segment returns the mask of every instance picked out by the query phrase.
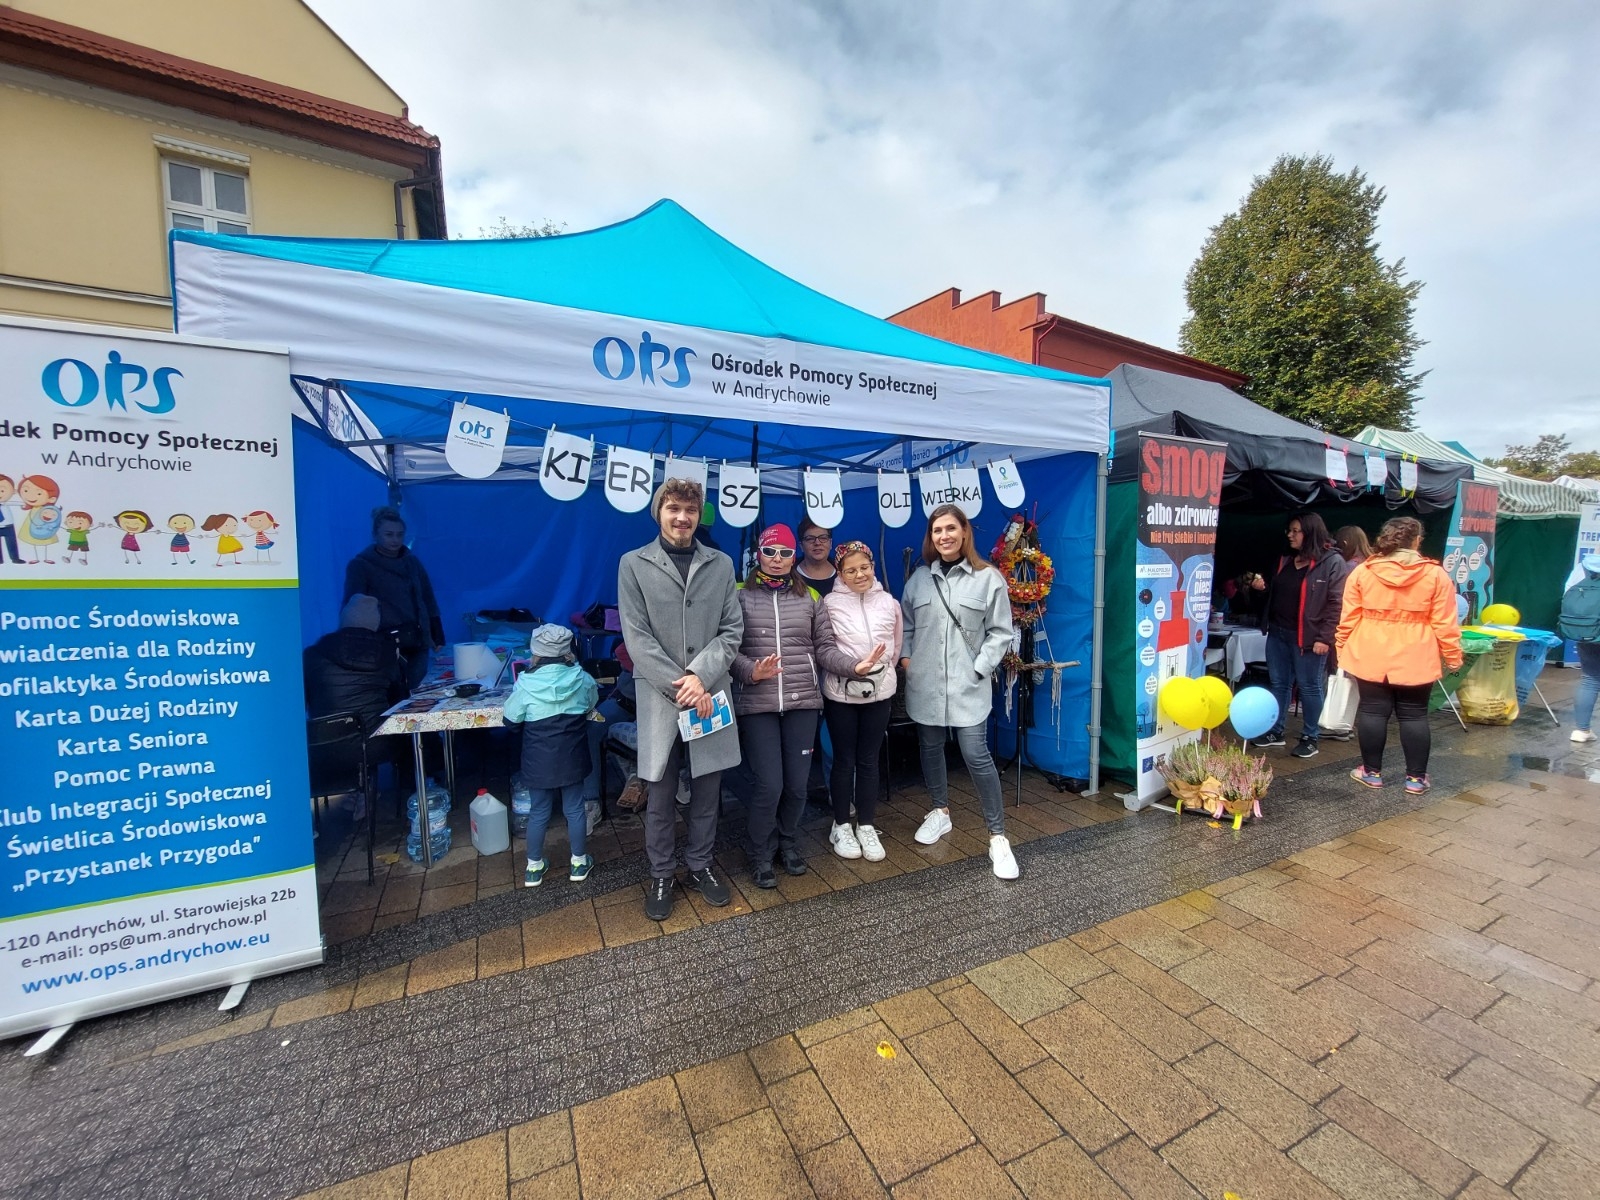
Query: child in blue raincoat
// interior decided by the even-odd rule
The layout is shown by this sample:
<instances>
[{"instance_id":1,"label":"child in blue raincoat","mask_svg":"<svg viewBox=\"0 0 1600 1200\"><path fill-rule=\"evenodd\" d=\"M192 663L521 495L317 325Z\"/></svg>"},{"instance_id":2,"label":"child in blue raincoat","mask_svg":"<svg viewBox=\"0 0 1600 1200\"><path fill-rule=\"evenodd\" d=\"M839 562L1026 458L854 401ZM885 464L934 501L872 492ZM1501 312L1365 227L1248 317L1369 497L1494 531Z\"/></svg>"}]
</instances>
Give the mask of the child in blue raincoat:
<instances>
[{"instance_id":1,"label":"child in blue raincoat","mask_svg":"<svg viewBox=\"0 0 1600 1200\"><path fill-rule=\"evenodd\" d=\"M536 887L542 884L547 867L544 852L545 835L558 800L566 818L570 844L570 881L585 881L594 863L586 851L587 817L582 787L592 765L585 722L598 701L598 683L577 664L570 630L550 623L536 629L531 638L532 666L519 677L504 708L504 725L522 733L520 777L532 796L527 832L527 862L524 886Z\"/></svg>"}]
</instances>

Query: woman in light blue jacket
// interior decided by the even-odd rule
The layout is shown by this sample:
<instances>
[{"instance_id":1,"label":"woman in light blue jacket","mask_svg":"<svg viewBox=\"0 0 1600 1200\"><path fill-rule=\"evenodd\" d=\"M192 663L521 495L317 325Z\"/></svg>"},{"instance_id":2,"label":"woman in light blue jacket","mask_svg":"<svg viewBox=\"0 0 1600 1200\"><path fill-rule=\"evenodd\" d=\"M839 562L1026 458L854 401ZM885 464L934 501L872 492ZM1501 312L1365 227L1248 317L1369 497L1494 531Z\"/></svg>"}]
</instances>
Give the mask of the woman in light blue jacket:
<instances>
[{"instance_id":1,"label":"woman in light blue jacket","mask_svg":"<svg viewBox=\"0 0 1600 1200\"><path fill-rule=\"evenodd\" d=\"M1014 880L1020 872L1004 830L1002 792L999 774L987 744L987 724L992 705L992 676L1014 637L1009 597L1002 575L977 553L970 521L958 506L946 504L932 510L923 546L923 565L907 583L903 597L904 629L901 661L907 672L906 703L908 715L917 723L924 779L933 806L914 836L918 843L932 845L951 830L945 753L946 731L952 729L979 797L990 837L989 856L997 877Z\"/></svg>"}]
</instances>

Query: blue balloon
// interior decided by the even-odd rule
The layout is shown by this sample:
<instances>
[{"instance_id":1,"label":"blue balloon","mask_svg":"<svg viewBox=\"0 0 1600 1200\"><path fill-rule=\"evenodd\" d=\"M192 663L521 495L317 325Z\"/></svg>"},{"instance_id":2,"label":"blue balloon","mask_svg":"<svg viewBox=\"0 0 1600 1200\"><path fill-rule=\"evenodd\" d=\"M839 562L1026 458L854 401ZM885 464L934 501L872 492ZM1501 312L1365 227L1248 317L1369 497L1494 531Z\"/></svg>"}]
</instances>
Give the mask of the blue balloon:
<instances>
[{"instance_id":1,"label":"blue balloon","mask_svg":"<svg viewBox=\"0 0 1600 1200\"><path fill-rule=\"evenodd\" d=\"M1229 712L1230 721L1236 733L1243 739L1252 740L1266 733L1273 728L1279 717L1279 706L1277 700L1269 690L1261 687L1251 687L1240 690L1234 697Z\"/></svg>"},{"instance_id":2,"label":"blue balloon","mask_svg":"<svg viewBox=\"0 0 1600 1200\"><path fill-rule=\"evenodd\" d=\"M1456 596L1456 604L1458 616L1458 622L1465 622L1469 609L1469 602L1465 596L1458 593Z\"/></svg>"}]
</instances>

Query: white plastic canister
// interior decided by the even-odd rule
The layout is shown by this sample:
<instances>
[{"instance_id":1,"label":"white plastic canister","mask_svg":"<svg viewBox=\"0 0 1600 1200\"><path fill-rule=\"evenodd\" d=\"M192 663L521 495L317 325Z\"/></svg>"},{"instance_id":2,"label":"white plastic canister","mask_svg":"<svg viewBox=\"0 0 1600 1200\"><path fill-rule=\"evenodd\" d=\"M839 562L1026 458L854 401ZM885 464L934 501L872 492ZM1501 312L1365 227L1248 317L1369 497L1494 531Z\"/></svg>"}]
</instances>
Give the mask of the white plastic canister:
<instances>
[{"instance_id":1,"label":"white plastic canister","mask_svg":"<svg viewBox=\"0 0 1600 1200\"><path fill-rule=\"evenodd\" d=\"M505 805L481 787L470 806L470 818L471 838L475 849L482 855L490 855L508 850L510 843L507 810Z\"/></svg>"}]
</instances>

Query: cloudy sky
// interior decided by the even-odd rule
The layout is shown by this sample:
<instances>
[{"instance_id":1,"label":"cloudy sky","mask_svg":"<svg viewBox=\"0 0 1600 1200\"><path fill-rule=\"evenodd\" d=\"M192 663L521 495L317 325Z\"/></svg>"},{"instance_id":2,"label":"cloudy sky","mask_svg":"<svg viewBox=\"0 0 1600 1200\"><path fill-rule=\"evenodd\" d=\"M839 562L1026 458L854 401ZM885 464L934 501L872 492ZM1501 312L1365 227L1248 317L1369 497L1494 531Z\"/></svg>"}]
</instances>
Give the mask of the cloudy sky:
<instances>
[{"instance_id":1,"label":"cloudy sky","mask_svg":"<svg viewBox=\"0 0 1600 1200\"><path fill-rule=\"evenodd\" d=\"M1578 0L1527 5L1489 0L1152 0L965 4L939 0L729 0L714 2L459 0L445 12L431 0L311 0L312 6L409 101L412 117L443 139L450 227L469 236L503 216L518 224L553 220L574 231L618 220L668 196L768 263L844 301L883 316L952 285L972 294L1047 292L1051 311L1171 348L1185 314L1182 279L1207 233L1281 153L1324 153L1387 189L1381 252L1426 283L1415 312L1427 377L1418 427L1488 455L1544 432L1568 433L1577 448L1600 449L1600 390L1586 350L1600 335L1600 5Z\"/></svg>"}]
</instances>

